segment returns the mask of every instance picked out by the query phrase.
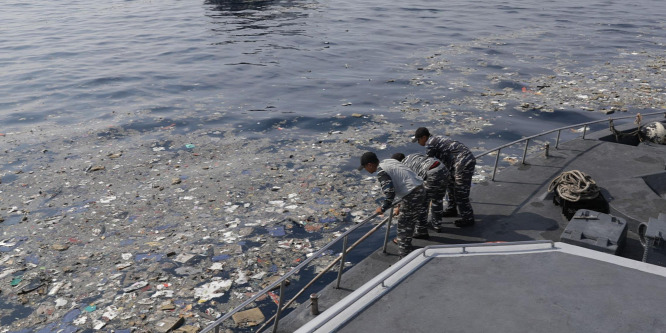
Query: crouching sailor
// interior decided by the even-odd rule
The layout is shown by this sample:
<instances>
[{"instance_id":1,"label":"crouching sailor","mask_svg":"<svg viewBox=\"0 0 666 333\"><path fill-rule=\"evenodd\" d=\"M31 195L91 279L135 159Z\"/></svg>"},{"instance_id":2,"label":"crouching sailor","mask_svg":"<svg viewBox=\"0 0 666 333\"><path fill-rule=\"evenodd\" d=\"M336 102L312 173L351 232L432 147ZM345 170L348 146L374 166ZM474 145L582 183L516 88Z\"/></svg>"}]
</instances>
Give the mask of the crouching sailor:
<instances>
[{"instance_id":1,"label":"crouching sailor","mask_svg":"<svg viewBox=\"0 0 666 333\"><path fill-rule=\"evenodd\" d=\"M453 177L453 198L458 211L462 218L454 222L457 227L468 227L474 225L474 214L469 198L471 185L476 163L476 159L465 145L457 141L448 138L431 136L428 129L424 127L421 127L416 130L415 135L412 141L426 147L426 155L432 157L436 157L448 167ZM448 216L447 211L444 216Z\"/></svg>"},{"instance_id":2,"label":"crouching sailor","mask_svg":"<svg viewBox=\"0 0 666 333\"><path fill-rule=\"evenodd\" d=\"M429 223L432 229L437 232L441 232L443 228L442 221L444 214L444 201L450 181L450 175L449 171L439 159L421 154L411 154L406 156L402 153L396 153L391 156L406 165L424 180L424 188L426 192L426 202L425 206L427 211L430 205L431 214L431 219ZM416 233L420 235L427 234L427 226L416 225ZM414 238L420 238L415 235Z\"/></svg>"},{"instance_id":3,"label":"crouching sailor","mask_svg":"<svg viewBox=\"0 0 666 333\"><path fill-rule=\"evenodd\" d=\"M427 222L426 197L425 191L423 187L423 180L413 171L402 163L394 159L386 159L380 162L374 152L366 152L361 157L359 170L363 169L372 174L376 172L385 197L382 205L376 209L376 213L382 214L391 207L394 201L402 199L402 202L396 207L395 212L398 217L397 240L399 250L399 254L401 258L407 255L412 249L412 236L421 236L418 238L426 238L422 235L414 235L414 230L416 225L425 226ZM427 228L425 231L427 236Z\"/></svg>"}]
</instances>

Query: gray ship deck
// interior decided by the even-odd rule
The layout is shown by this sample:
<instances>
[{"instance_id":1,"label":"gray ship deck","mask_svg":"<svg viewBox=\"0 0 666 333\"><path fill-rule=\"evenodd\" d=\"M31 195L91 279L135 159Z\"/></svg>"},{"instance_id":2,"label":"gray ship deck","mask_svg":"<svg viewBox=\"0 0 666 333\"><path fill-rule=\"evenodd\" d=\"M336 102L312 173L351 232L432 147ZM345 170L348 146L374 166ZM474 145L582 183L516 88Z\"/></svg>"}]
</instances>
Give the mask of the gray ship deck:
<instances>
[{"instance_id":1,"label":"gray ship deck","mask_svg":"<svg viewBox=\"0 0 666 333\"><path fill-rule=\"evenodd\" d=\"M526 245L508 243L489 247L468 247L463 254L460 247L422 249L404 259L396 267L384 272L296 332L546 332L660 332L666 323L661 311L666 289L658 287L666 283L666 268L635 261L562 243Z\"/></svg>"},{"instance_id":2,"label":"gray ship deck","mask_svg":"<svg viewBox=\"0 0 666 333\"><path fill-rule=\"evenodd\" d=\"M482 183L472 187L471 199L477 221L473 228L461 229L452 226L441 233L432 232L429 241L414 240L413 244L418 247L445 244L454 244L540 240L558 241L568 221L562 216L560 207L554 205L547 191L550 181L564 171L579 170L591 176L601 189L610 206L610 214L626 219L629 225L626 248L621 256L640 261L643 251L636 233L638 224L666 212L666 193L657 193L644 180L646 176L662 187L666 181L666 145L648 145L630 146L597 139L610 133L606 131L588 135L587 139L577 139L561 144L558 150L551 149L548 158L542 154L528 157L526 164L507 168L498 173L495 180ZM344 274L340 290L329 286L320 292L319 307L322 312L331 307L337 302L392 265L397 261L397 249L390 243L388 255L377 251ZM421 284L410 283L400 287L405 293L398 299L408 307L411 301L411 313L416 316L419 309L436 318L437 329L431 330L425 329L416 331L440 331L447 327L454 331L469 331L458 325L467 321L483 321L491 309L475 308L475 304L469 303L465 310L471 313L458 324L450 323L450 315L459 311L448 307L446 311L431 305L438 311L424 309L426 302L418 297L426 297ZM483 271L494 268L483 266L475 269L478 276L473 279L461 269L456 269L457 277L449 277L447 272L438 273L440 284L445 286L446 279L460 279L461 283L445 287L452 293L457 289L472 291L476 288L492 281L494 276ZM292 332L314 318L309 312L309 306L305 303L280 321L280 332ZM396 325L382 326L381 321L369 322L363 330L373 332L401 332L402 328ZM577 276L586 279L597 279L597 274L605 273L592 271L579 276L577 267L559 273L561 278ZM595 303L599 308L608 301L605 297L598 297L586 309L593 312ZM638 280L645 289L660 289L663 279L659 285L642 282L647 280ZM408 319L412 324L409 329L413 331L420 324L418 316ZM636 329L632 327L619 331L655 331L645 326L641 326ZM537 274L532 281L542 285L544 276ZM506 308L512 308L512 302L501 302ZM384 320L397 316L385 312ZM468 326L477 328L470 331L485 331L479 326ZM553 323L553 327L560 327L560 331L573 329L562 329L559 323ZM630 316L626 311L618 309L619 313ZM389 308L402 305L391 303ZM467 293L460 293L457 297L461 298ZM559 316L555 321L567 319ZM508 328L499 331L516 331ZM596 322L602 328L606 324ZM410 297L409 287L413 289ZM456 299L446 296L447 300Z\"/></svg>"}]
</instances>

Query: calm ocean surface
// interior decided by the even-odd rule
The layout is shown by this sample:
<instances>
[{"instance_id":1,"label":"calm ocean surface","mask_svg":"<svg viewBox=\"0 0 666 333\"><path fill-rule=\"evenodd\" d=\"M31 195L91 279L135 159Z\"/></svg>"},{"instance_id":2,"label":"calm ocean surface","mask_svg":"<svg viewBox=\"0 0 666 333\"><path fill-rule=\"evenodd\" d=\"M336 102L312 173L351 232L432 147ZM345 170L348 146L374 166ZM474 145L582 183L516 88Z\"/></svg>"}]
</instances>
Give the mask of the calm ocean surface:
<instances>
[{"instance_id":1,"label":"calm ocean surface","mask_svg":"<svg viewBox=\"0 0 666 333\"><path fill-rule=\"evenodd\" d=\"M104 126L121 124L129 119L183 118L202 125L235 127L265 119L278 120L293 117L329 118L337 114L381 114L408 96L433 96L442 93L409 83L416 64L443 49L460 49L447 58L451 67L475 72L463 78L468 87L488 86L487 74L507 66L517 73L516 84L532 75L547 75L559 61L565 60L581 69L617 56L624 50L664 51L666 1L637 0L633 1L514 0L500 1L453 0L449 1L418 0L406 2L367 0L318 1L314 0L233 1L217 0L126 0L92 1L86 0L30 1L5 0L0 3L0 125L0 134L41 126ZM502 41L502 51L474 47L477 41ZM460 69L441 76L443 86L462 77ZM458 88L447 92L447 98L461 98L470 91ZM493 66L481 65L481 58L493 58ZM218 115L214 123L206 124L209 115Z\"/></svg>"}]
</instances>

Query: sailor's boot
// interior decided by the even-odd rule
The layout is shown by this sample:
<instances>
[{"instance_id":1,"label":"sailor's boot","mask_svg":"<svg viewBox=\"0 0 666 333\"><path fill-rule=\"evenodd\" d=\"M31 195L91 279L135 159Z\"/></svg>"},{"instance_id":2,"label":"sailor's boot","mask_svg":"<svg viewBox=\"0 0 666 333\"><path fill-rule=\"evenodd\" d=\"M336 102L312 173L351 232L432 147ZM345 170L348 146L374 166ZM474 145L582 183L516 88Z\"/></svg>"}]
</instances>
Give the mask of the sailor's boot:
<instances>
[{"instance_id":1,"label":"sailor's boot","mask_svg":"<svg viewBox=\"0 0 666 333\"><path fill-rule=\"evenodd\" d=\"M443 220L443 215L440 211L439 213L432 213L430 217L429 223L428 223L431 229L440 234L443 230L443 223L442 218Z\"/></svg>"},{"instance_id":2,"label":"sailor's boot","mask_svg":"<svg viewBox=\"0 0 666 333\"><path fill-rule=\"evenodd\" d=\"M458 216L458 212L457 211L456 206L448 206L444 211L442 217L456 217Z\"/></svg>"},{"instance_id":3,"label":"sailor's boot","mask_svg":"<svg viewBox=\"0 0 666 333\"><path fill-rule=\"evenodd\" d=\"M475 223L474 219L459 219L454 221L455 226L461 228L473 226Z\"/></svg>"}]
</instances>

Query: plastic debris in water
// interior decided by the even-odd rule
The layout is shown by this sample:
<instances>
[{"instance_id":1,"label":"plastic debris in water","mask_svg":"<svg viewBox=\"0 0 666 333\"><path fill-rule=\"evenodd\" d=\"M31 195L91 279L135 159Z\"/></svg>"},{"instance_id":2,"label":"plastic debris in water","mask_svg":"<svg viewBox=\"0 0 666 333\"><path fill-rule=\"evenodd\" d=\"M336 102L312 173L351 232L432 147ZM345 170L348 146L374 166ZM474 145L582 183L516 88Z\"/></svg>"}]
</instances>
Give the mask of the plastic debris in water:
<instances>
[{"instance_id":1,"label":"plastic debris in water","mask_svg":"<svg viewBox=\"0 0 666 333\"><path fill-rule=\"evenodd\" d=\"M193 258L194 258L194 255L190 254L181 253L173 260L180 263L186 263Z\"/></svg>"},{"instance_id":2,"label":"plastic debris in water","mask_svg":"<svg viewBox=\"0 0 666 333\"><path fill-rule=\"evenodd\" d=\"M135 260L136 262L152 260L158 261L162 260L163 256L163 254L136 254L135 256Z\"/></svg>"},{"instance_id":3,"label":"plastic debris in water","mask_svg":"<svg viewBox=\"0 0 666 333\"><path fill-rule=\"evenodd\" d=\"M57 298L55 302L56 303L55 306L57 308L61 308L65 306L68 302L66 299L62 298Z\"/></svg>"},{"instance_id":4,"label":"plastic debris in water","mask_svg":"<svg viewBox=\"0 0 666 333\"><path fill-rule=\"evenodd\" d=\"M139 281L137 282L136 282L131 285L130 286L123 289L125 293L140 289L148 285L149 284L145 281Z\"/></svg>"},{"instance_id":5,"label":"plastic debris in water","mask_svg":"<svg viewBox=\"0 0 666 333\"><path fill-rule=\"evenodd\" d=\"M161 290L156 292L150 297L152 298L163 297L168 298L172 298L174 293L174 291L172 290Z\"/></svg>"},{"instance_id":6,"label":"plastic debris in water","mask_svg":"<svg viewBox=\"0 0 666 333\"><path fill-rule=\"evenodd\" d=\"M119 313L119 312L116 306L112 305L108 307L107 307L103 314L102 315L102 319L108 321L109 321L117 317Z\"/></svg>"},{"instance_id":7,"label":"plastic debris in water","mask_svg":"<svg viewBox=\"0 0 666 333\"><path fill-rule=\"evenodd\" d=\"M22 280L22 275L21 277L17 277L13 278L10 284L12 286L17 286Z\"/></svg>"},{"instance_id":8,"label":"plastic debris in water","mask_svg":"<svg viewBox=\"0 0 666 333\"><path fill-rule=\"evenodd\" d=\"M93 329L98 330L99 330L105 326L106 324L106 322L99 320L94 320L93 323Z\"/></svg>"},{"instance_id":9,"label":"plastic debris in water","mask_svg":"<svg viewBox=\"0 0 666 333\"><path fill-rule=\"evenodd\" d=\"M237 272L238 276L237 277L234 281L235 284L240 285L246 284L248 281L247 274L246 276L245 272L239 269Z\"/></svg>"},{"instance_id":10,"label":"plastic debris in water","mask_svg":"<svg viewBox=\"0 0 666 333\"><path fill-rule=\"evenodd\" d=\"M100 198L100 203L108 203L116 199L118 197L114 196L108 196Z\"/></svg>"},{"instance_id":11,"label":"plastic debris in water","mask_svg":"<svg viewBox=\"0 0 666 333\"><path fill-rule=\"evenodd\" d=\"M189 266L183 266L185 267L180 267L176 269L175 270L176 273L180 275L189 275L201 273L203 271L199 268L197 268Z\"/></svg>"},{"instance_id":12,"label":"plastic debris in water","mask_svg":"<svg viewBox=\"0 0 666 333\"><path fill-rule=\"evenodd\" d=\"M118 264L115 266L117 270L121 270L126 268L132 265L132 262L127 262L119 264Z\"/></svg>"},{"instance_id":13,"label":"plastic debris in water","mask_svg":"<svg viewBox=\"0 0 666 333\"><path fill-rule=\"evenodd\" d=\"M52 288L51 289L48 293L48 295L52 295L51 296L56 294L64 284L63 280L58 282L54 283Z\"/></svg>"},{"instance_id":14,"label":"plastic debris in water","mask_svg":"<svg viewBox=\"0 0 666 333\"><path fill-rule=\"evenodd\" d=\"M73 321L73 324L79 326L84 325L87 321L88 317L86 316L82 316Z\"/></svg>"},{"instance_id":15,"label":"plastic debris in water","mask_svg":"<svg viewBox=\"0 0 666 333\"><path fill-rule=\"evenodd\" d=\"M276 200L272 201L269 201L269 204L279 207L283 207L285 204L285 202L281 200Z\"/></svg>"},{"instance_id":16,"label":"plastic debris in water","mask_svg":"<svg viewBox=\"0 0 666 333\"><path fill-rule=\"evenodd\" d=\"M204 302L214 298L223 296L226 291L228 291L232 284L232 280L218 280L203 285L194 289L194 296L199 298L199 302Z\"/></svg>"},{"instance_id":17,"label":"plastic debris in water","mask_svg":"<svg viewBox=\"0 0 666 333\"><path fill-rule=\"evenodd\" d=\"M589 131L590 129L589 127L585 126L582 127L577 129L571 129L572 132L578 133L582 133L586 131Z\"/></svg>"},{"instance_id":18,"label":"plastic debris in water","mask_svg":"<svg viewBox=\"0 0 666 333\"><path fill-rule=\"evenodd\" d=\"M7 247L12 247L16 245L17 243L18 242L14 240L16 239L10 239L6 240L0 241L0 246Z\"/></svg>"}]
</instances>

